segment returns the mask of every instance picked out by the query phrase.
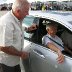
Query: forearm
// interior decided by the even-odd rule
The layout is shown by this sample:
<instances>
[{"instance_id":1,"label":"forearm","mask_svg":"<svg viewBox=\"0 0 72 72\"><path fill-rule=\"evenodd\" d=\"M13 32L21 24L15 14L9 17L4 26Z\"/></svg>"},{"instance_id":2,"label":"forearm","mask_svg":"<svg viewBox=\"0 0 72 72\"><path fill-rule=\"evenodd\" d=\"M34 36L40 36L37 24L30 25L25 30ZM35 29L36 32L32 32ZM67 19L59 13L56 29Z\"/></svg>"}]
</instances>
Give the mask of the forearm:
<instances>
[{"instance_id":1,"label":"forearm","mask_svg":"<svg viewBox=\"0 0 72 72\"><path fill-rule=\"evenodd\" d=\"M34 24L29 27L25 27L25 31L30 31L35 30L39 27L35 24Z\"/></svg>"},{"instance_id":2,"label":"forearm","mask_svg":"<svg viewBox=\"0 0 72 72\"><path fill-rule=\"evenodd\" d=\"M62 51L58 48L53 44L51 43L48 43L47 46L52 50L58 53L60 51Z\"/></svg>"},{"instance_id":3,"label":"forearm","mask_svg":"<svg viewBox=\"0 0 72 72\"><path fill-rule=\"evenodd\" d=\"M18 56L22 56L21 55L22 52L15 49L15 47L11 46L7 46L5 47L0 47L0 50L10 55Z\"/></svg>"},{"instance_id":4,"label":"forearm","mask_svg":"<svg viewBox=\"0 0 72 72\"><path fill-rule=\"evenodd\" d=\"M31 31L31 27L25 27L25 31Z\"/></svg>"},{"instance_id":5,"label":"forearm","mask_svg":"<svg viewBox=\"0 0 72 72\"><path fill-rule=\"evenodd\" d=\"M59 48L54 45L55 44L49 43L48 42L48 47L52 50L56 52L57 52L58 56L57 61L58 59L58 63L60 63L64 62L64 56Z\"/></svg>"}]
</instances>

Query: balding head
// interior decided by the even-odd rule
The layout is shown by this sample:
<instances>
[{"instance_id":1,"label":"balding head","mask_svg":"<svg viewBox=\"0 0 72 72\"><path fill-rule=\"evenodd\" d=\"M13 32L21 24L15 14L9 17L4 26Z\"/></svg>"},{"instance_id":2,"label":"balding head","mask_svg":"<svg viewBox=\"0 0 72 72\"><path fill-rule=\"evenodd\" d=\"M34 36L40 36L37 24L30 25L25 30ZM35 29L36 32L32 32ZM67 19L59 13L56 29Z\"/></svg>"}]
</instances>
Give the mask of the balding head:
<instances>
[{"instance_id":1,"label":"balding head","mask_svg":"<svg viewBox=\"0 0 72 72\"><path fill-rule=\"evenodd\" d=\"M27 0L15 0L14 4L13 2L12 10L14 15L20 20L21 20L27 15L28 15L29 8L29 4Z\"/></svg>"},{"instance_id":2,"label":"balding head","mask_svg":"<svg viewBox=\"0 0 72 72\"><path fill-rule=\"evenodd\" d=\"M52 28L57 28L57 25L52 23L53 24L46 25L46 30L50 29L50 28L54 29Z\"/></svg>"},{"instance_id":3,"label":"balding head","mask_svg":"<svg viewBox=\"0 0 72 72\"><path fill-rule=\"evenodd\" d=\"M49 35L51 35L53 37L56 35L57 31L57 25L55 24L50 24L46 26L46 29Z\"/></svg>"},{"instance_id":4,"label":"balding head","mask_svg":"<svg viewBox=\"0 0 72 72\"><path fill-rule=\"evenodd\" d=\"M25 8L29 6L29 4L27 0L15 0L15 1L12 6L13 11L20 9L21 11Z\"/></svg>"}]
</instances>

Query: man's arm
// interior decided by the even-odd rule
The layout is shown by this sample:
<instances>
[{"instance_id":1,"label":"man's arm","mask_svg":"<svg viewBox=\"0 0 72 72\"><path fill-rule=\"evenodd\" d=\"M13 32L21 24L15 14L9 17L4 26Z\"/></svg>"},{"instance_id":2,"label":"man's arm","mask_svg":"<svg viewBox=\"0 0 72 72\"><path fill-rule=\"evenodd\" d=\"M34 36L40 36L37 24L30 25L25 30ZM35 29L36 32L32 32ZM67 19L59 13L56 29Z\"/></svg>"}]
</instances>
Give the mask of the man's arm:
<instances>
[{"instance_id":1,"label":"man's arm","mask_svg":"<svg viewBox=\"0 0 72 72\"><path fill-rule=\"evenodd\" d=\"M11 46L1 47L0 45L0 51L2 51L10 55L17 56L18 56L24 59L27 57L28 57L28 53L26 52L19 51L14 48L16 47Z\"/></svg>"},{"instance_id":2,"label":"man's arm","mask_svg":"<svg viewBox=\"0 0 72 72\"><path fill-rule=\"evenodd\" d=\"M60 49L56 47L53 43L47 43L47 47L48 47L52 50L58 53L58 51L62 51Z\"/></svg>"},{"instance_id":3,"label":"man's arm","mask_svg":"<svg viewBox=\"0 0 72 72\"><path fill-rule=\"evenodd\" d=\"M29 31L36 30L38 26L36 24L32 24L31 26L27 28L26 26L24 29L25 31Z\"/></svg>"},{"instance_id":4,"label":"man's arm","mask_svg":"<svg viewBox=\"0 0 72 72\"><path fill-rule=\"evenodd\" d=\"M59 48L57 47L52 43L47 43L47 47L56 52L57 52L58 56L57 60L58 60L59 63L62 63L64 60L64 56Z\"/></svg>"}]
</instances>

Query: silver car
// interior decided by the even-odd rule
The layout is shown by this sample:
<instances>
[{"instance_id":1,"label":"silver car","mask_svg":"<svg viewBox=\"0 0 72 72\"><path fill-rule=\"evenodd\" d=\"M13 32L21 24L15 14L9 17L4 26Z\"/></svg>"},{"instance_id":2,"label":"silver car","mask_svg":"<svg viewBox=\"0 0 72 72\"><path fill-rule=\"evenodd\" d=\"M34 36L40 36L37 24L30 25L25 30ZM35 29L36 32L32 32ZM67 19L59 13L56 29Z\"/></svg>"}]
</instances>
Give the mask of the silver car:
<instances>
[{"instance_id":1,"label":"silver car","mask_svg":"<svg viewBox=\"0 0 72 72\"><path fill-rule=\"evenodd\" d=\"M61 36L62 33L64 33L62 32L66 30L72 34L72 13L70 12L54 11L43 12L39 11L30 11L29 15L25 18L23 22L23 26L26 26L27 27L34 23L35 23L40 27L36 28L38 29L30 32L24 32L24 46L23 50L29 52L29 58L25 60L23 60L23 64L26 72L72 72L72 56L66 53L64 53L65 59L65 61L63 63L59 64L56 59L57 59L58 56L57 53L51 50L42 44L42 37L47 33L46 30L46 24L49 24L47 23L52 22L58 25L58 30L57 34L60 38Z\"/></svg>"}]
</instances>

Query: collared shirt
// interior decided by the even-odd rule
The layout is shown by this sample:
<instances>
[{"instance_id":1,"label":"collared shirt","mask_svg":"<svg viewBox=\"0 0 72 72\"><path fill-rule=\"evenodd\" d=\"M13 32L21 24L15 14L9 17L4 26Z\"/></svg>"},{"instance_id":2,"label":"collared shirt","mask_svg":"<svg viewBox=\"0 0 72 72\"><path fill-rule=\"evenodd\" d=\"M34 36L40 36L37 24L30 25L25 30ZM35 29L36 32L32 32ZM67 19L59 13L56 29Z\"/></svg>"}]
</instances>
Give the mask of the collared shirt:
<instances>
[{"instance_id":1,"label":"collared shirt","mask_svg":"<svg viewBox=\"0 0 72 72\"><path fill-rule=\"evenodd\" d=\"M60 48L61 52L62 50L65 50L60 46L58 44L49 39L48 37L49 37L63 46L63 43L62 40L58 36L52 37L48 33L47 35L43 36L43 38L42 38L42 44L47 45L48 43L52 43L57 46L57 47ZM47 36L49 36L47 37Z\"/></svg>"},{"instance_id":2,"label":"collared shirt","mask_svg":"<svg viewBox=\"0 0 72 72\"><path fill-rule=\"evenodd\" d=\"M21 29L22 25L21 22L16 18L12 12L11 10L10 12L9 12L0 18L0 46L5 46L3 47L8 46L14 46L18 51L22 51L21 50L23 47L23 43L24 37L23 36L22 27ZM5 53L0 51L0 63L2 63L8 66L14 66L19 64L20 62L20 57L11 55Z\"/></svg>"}]
</instances>

